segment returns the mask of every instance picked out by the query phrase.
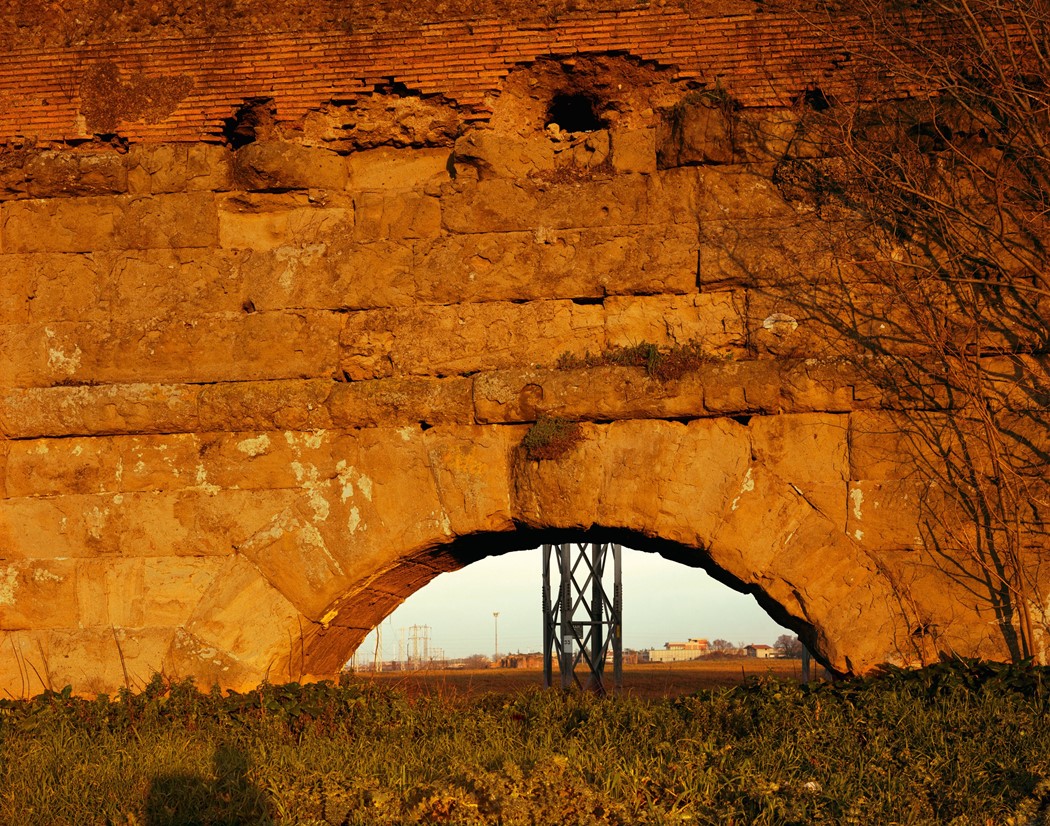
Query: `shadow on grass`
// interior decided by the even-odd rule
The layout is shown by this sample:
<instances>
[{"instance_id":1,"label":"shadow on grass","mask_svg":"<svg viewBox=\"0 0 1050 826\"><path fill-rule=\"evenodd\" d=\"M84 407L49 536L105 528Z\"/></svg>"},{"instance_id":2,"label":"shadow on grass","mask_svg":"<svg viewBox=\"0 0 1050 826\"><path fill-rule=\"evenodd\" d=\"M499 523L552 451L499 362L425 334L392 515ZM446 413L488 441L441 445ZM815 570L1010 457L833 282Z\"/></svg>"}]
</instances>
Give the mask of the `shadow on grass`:
<instances>
[{"instance_id":1,"label":"shadow on grass","mask_svg":"<svg viewBox=\"0 0 1050 826\"><path fill-rule=\"evenodd\" d=\"M214 780L188 773L178 773L158 776L152 781L146 803L146 826L187 826L211 824L273 824L271 808L265 792L255 786L248 777L249 763L245 754L237 748L227 743L220 743L213 754Z\"/></svg>"}]
</instances>

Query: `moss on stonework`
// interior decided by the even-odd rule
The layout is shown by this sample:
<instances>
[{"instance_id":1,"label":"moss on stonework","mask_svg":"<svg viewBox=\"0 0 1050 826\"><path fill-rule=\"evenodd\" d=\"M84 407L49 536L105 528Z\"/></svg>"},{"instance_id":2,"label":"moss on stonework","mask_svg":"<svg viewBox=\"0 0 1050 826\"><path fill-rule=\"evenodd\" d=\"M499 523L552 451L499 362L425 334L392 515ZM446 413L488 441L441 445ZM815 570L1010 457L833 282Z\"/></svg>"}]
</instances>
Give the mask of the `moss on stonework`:
<instances>
[{"instance_id":1,"label":"moss on stonework","mask_svg":"<svg viewBox=\"0 0 1050 826\"><path fill-rule=\"evenodd\" d=\"M645 368L647 375L660 381L673 381L699 368L701 364L717 360L714 356L704 352L697 342L662 349L653 343L641 343L625 347L612 347L596 355L587 352L583 357L565 353L559 358L556 365L558 369L573 369L582 367L613 366L629 366Z\"/></svg>"},{"instance_id":2,"label":"moss on stonework","mask_svg":"<svg viewBox=\"0 0 1050 826\"><path fill-rule=\"evenodd\" d=\"M541 417L527 432L522 442L527 458L535 460L560 459L572 450L584 437L579 423L560 418Z\"/></svg>"}]
</instances>

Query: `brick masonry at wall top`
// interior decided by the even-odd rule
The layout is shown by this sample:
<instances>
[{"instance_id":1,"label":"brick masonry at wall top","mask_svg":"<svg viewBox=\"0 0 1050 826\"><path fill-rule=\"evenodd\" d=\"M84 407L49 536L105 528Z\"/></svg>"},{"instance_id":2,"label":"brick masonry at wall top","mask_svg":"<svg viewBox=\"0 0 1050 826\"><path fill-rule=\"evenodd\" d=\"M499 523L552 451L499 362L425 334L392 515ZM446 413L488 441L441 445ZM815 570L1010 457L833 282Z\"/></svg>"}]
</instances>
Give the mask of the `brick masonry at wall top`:
<instances>
[{"instance_id":1,"label":"brick masonry at wall top","mask_svg":"<svg viewBox=\"0 0 1050 826\"><path fill-rule=\"evenodd\" d=\"M857 97L859 78L850 65L847 43L856 37L857 21L837 21L835 30L854 34L832 35L820 24L789 13L700 18L679 12L632 10L563 20L534 28L492 20L431 24L407 30L347 33L286 33L246 38L242 35L84 45L56 51L16 50L0 56L0 144L75 142L114 132L129 142L171 142L222 141L223 124L247 99L272 98L279 122L299 125L306 113L334 101L351 100L393 83L426 96L440 96L462 109L467 119L486 119L486 100L513 68L541 58L610 53L624 54L663 66L676 79L723 89L746 106L786 106L811 87L840 98ZM102 105L111 108L114 121L104 126L91 115Z\"/></svg>"}]
</instances>

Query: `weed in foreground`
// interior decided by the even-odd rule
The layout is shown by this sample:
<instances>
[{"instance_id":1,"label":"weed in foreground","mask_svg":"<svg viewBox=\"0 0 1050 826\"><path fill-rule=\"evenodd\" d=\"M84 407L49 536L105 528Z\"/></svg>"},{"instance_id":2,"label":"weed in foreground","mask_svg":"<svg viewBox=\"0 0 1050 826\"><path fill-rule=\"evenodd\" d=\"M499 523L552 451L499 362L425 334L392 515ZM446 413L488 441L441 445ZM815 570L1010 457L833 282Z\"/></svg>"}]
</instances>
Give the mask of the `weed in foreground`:
<instances>
[{"instance_id":1,"label":"weed in foreground","mask_svg":"<svg viewBox=\"0 0 1050 826\"><path fill-rule=\"evenodd\" d=\"M744 686L655 701L538 691L474 696L407 696L363 683L269 686L244 694L198 691L191 683L155 684L141 694L89 700L49 693L30 701L0 701L0 824L168 824L181 823L380 824L425 823L488 824L932 824L1042 824L1050 821L1050 672L1044 668L959 662L915 672L890 669L875 679L814 687L757 679Z\"/></svg>"}]
</instances>

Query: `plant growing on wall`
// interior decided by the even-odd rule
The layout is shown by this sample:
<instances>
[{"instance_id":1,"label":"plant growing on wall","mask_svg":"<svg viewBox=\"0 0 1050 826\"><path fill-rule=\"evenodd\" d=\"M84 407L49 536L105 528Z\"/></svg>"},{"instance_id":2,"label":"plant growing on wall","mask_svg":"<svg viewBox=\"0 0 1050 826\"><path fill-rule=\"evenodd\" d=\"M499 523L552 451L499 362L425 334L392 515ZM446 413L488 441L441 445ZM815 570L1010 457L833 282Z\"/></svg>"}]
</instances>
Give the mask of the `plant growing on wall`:
<instances>
[{"instance_id":1,"label":"plant growing on wall","mask_svg":"<svg viewBox=\"0 0 1050 826\"><path fill-rule=\"evenodd\" d=\"M522 446L528 459L535 460L560 459L569 453L584 437L579 423L560 418L541 417L527 432L522 442Z\"/></svg>"}]
</instances>

